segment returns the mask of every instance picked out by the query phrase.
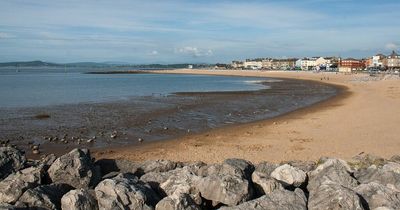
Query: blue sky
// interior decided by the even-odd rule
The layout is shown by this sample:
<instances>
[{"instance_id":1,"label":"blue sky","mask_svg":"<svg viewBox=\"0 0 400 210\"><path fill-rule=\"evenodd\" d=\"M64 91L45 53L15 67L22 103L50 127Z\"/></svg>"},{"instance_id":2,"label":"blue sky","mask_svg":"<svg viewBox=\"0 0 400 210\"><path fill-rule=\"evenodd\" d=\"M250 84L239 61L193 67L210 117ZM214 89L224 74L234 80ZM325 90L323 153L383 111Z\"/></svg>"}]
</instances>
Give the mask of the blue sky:
<instances>
[{"instance_id":1,"label":"blue sky","mask_svg":"<svg viewBox=\"0 0 400 210\"><path fill-rule=\"evenodd\" d=\"M400 0L267 0L263 1L241 0L222 1L214 0L117 0L113 1L97 0L0 0L0 62L31 60L42 60L54 62L103 61L117 61L133 63L173 63L188 62L201 63L228 62L232 60L259 57L278 57L328 56L363 57L378 53L388 53L392 50L400 50Z\"/></svg>"}]
</instances>

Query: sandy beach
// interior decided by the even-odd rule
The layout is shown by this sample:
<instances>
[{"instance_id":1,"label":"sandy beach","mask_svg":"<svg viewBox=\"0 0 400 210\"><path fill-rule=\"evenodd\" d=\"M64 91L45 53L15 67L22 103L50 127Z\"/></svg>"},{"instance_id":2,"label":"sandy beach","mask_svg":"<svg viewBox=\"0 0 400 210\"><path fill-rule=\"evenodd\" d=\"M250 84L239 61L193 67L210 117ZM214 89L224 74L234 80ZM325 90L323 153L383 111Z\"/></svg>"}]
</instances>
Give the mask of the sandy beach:
<instances>
[{"instance_id":1,"label":"sandy beach","mask_svg":"<svg viewBox=\"0 0 400 210\"><path fill-rule=\"evenodd\" d=\"M361 153L367 153L384 157L389 157L398 153L400 149L400 140L398 128L400 124L400 79L382 79L374 81L366 74L355 74L349 75L330 73L292 72L233 71L197 70L172 70L167 73L204 74L286 78L301 79L318 81L345 87L343 93L326 101L275 118L242 125L231 126L196 135L191 135L172 140L145 144L134 148L112 149L95 152L96 158L114 158L134 160L159 159L167 159L179 161L190 161L219 162L225 159L234 157L246 159L256 163L262 161L268 161L279 162L289 160L316 160L322 156L332 156L347 159Z\"/></svg>"}]
</instances>

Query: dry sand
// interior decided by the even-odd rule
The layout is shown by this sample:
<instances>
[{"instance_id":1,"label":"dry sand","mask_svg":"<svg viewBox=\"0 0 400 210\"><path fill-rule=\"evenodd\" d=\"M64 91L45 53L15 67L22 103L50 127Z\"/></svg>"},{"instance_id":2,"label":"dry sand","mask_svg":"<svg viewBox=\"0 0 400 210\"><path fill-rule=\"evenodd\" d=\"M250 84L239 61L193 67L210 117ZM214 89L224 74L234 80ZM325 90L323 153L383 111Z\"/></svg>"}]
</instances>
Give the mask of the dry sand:
<instances>
[{"instance_id":1,"label":"dry sand","mask_svg":"<svg viewBox=\"0 0 400 210\"><path fill-rule=\"evenodd\" d=\"M311 80L324 82L345 87L343 93L333 98L315 105L272 119L246 124L227 127L213 130L200 134L187 136L177 139L166 141L144 144L139 147L131 147L98 151L93 154L98 158L111 158L135 160L158 159L166 159L180 161L203 161L208 163L219 162L227 158L241 158L249 160L255 163L266 161L278 162L288 160L316 160L322 156L331 156L348 159L362 152L385 157L399 154L400 148L400 80L396 79L369 81L369 76L364 74L356 74L348 75L332 73L294 72L228 71L200 70L174 70L167 73L184 73L268 77L289 78Z\"/></svg>"}]
</instances>

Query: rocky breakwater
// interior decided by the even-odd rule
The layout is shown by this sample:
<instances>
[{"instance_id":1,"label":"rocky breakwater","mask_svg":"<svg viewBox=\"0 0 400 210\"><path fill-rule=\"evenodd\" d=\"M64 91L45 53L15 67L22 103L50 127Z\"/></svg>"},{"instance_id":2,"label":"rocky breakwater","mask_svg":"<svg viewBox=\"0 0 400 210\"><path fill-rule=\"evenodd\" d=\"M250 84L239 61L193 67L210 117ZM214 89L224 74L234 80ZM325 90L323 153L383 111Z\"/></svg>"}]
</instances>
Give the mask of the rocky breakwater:
<instances>
[{"instance_id":1,"label":"rocky breakwater","mask_svg":"<svg viewBox=\"0 0 400 210\"><path fill-rule=\"evenodd\" d=\"M278 164L263 162L255 165L248 161L240 159L228 159L219 164L206 164L202 162L176 162L164 160L154 160L142 162L132 162L124 160L112 160L108 159L94 160L87 149L76 149L58 158L53 155L46 156L40 161L27 160L19 150L11 147L0 147L0 209L19 209L23 208L50 209L148 209L164 210L235 209L336 209L400 209L400 157L396 156L388 160L368 155L359 155L347 162L339 159L329 158L322 158L317 162L309 162L295 161Z\"/></svg>"}]
</instances>

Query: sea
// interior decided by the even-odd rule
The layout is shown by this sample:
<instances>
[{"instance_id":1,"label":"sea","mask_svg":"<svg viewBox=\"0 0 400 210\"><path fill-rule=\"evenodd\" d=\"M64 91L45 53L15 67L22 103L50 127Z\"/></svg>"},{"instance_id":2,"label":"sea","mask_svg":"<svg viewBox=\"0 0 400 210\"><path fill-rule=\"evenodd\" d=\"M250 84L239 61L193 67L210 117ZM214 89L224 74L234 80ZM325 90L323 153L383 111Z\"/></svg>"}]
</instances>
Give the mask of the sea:
<instances>
[{"instance_id":1,"label":"sea","mask_svg":"<svg viewBox=\"0 0 400 210\"><path fill-rule=\"evenodd\" d=\"M232 77L228 76L188 75L158 74L87 74L87 72L97 71L96 72L106 71L109 69L71 68L43 68L26 68L22 69L10 68L0 68L0 108L31 107L72 104L107 102L129 99L138 96L143 96L166 95L178 92L204 92L227 91L249 91L268 88L260 83L261 79L257 78Z\"/></svg>"}]
</instances>

